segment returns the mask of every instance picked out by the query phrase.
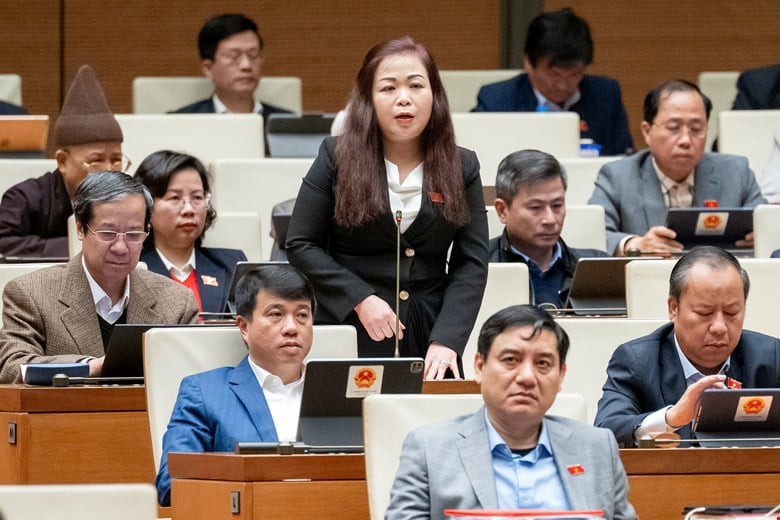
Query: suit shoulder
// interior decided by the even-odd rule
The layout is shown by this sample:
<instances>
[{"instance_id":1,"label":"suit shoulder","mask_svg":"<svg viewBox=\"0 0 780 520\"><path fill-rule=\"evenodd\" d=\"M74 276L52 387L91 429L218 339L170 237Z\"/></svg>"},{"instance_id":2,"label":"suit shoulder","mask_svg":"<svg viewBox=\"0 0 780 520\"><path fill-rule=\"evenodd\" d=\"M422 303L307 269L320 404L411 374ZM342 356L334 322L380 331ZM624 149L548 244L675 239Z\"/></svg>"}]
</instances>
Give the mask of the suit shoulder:
<instances>
[{"instance_id":1,"label":"suit shoulder","mask_svg":"<svg viewBox=\"0 0 780 520\"><path fill-rule=\"evenodd\" d=\"M241 249L221 248L200 247L201 253L213 260L228 265L226 264L232 265L239 261L246 260L245 254Z\"/></svg>"},{"instance_id":2,"label":"suit shoulder","mask_svg":"<svg viewBox=\"0 0 780 520\"><path fill-rule=\"evenodd\" d=\"M729 154L714 152L705 152L700 163L705 165L709 164L717 168L735 168L743 171L748 169L748 161L746 157L738 155ZM731 174L730 170L728 173Z\"/></svg>"},{"instance_id":3,"label":"suit shoulder","mask_svg":"<svg viewBox=\"0 0 780 520\"><path fill-rule=\"evenodd\" d=\"M138 281L147 285L150 290L155 291L166 291L170 293L178 293L185 296L191 293L190 289L166 276L143 269L136 269L131 276L134 275Z\"/></svg>"},{"instance_id":4,"label":"suit shoulder","mask_svg":"<svg viewBox=\"0 0 780 520\"><path fill-rule=\"evenodd\" d=\"M508 79L483 85L480 89L481 93L488 94L502 92L515 89L524 83L528 82L527 74L522 73L518 75Z\"/></svg>"},{"instance_id":5,"label":"suit shoulder","mask_svg":"<svg viewBox=\"0 0 780 520\"><path fill-rule=\"evenodd\" d=\"M580 85L584 83L586 87L602 90L605 89L611 89L609 90L619 89L619 82L615 79L607 76L593 75L586 75Z\"/></svg>"},{"instance_id":6,"label":"suit shoulder","mask_svg":"<svg viewBox=\"0 0 780 520\"><path fill-rule=\"evenodd\" d=\"M260 102L263 108L263 115L276 114L292 114L294 113L290 110L270 104Z\"/></svg>"},{"instance_id":7,"label":"suit shoulder","mask_svg":"<svg viewBox=\"0 0 780 520\"><path fill-rule=\"evenodd\" d=\"M214 112L213 104L211 98L205 98L207 99L200 100L188 105L179 108L168 113L209 113Z\"/></svg>"},{"instance_id":8,"label":"suit shoulder","mask_svg":"<svg viewBox=\"0 0 780 520\"><path fill-rule=\"evenodd\" d=\"M182 381L182 385L189 385L203 387L210 387L216 384L226 385L235 368L233 367L221 367L194 374L186 376Z\"/></svg>"},{"instance_id":9,"label":"suit shoulder","mask_svg":"<svg viewBox=\"0 0 780 520\"><path fill-rule=\"evenodd\" d=\"M740 342L741 341L743 348L752 348L763 349L772 348L776 349L780 348L780 339L776 337L755 331L743 329Z\"/></svg>"}]
</instances>

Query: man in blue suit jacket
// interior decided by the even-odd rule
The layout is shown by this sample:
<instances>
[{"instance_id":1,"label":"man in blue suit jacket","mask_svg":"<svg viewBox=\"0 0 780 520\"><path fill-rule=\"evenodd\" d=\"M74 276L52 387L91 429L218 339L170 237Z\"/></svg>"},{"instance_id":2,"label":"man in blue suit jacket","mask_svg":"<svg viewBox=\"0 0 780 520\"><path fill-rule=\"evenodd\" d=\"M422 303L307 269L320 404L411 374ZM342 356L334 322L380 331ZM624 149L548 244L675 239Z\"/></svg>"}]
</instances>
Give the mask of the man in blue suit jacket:
<instances>
[{"instance_id":1,"label":"man in blue suit jacket","mask_svg":"<svg viewBox=\"0 0 780 520\"><path fill-rule=\"evenodd\" d=\"M499 112L559 111L564 110L576 112L580 117L581 138L592 140L601 146L600 155L620 155L632 152L633 144L618 82L608 77L585 75L586 68L593 62L593 44L587 22L573 13L572 9L566 8L558 11L542 13L533 20L529 27L524 49L524 67L526 72L508 80L483 86L478 93L477 105L472 111Z\"/></svg>"},{"instance_id":2,"label":"man in blue suit jacket","mask_svg":"<svg viewBox=\"0 0 780 520\"><path fill-rule=\"evenodd\" d=\"M4 101L0 101L0 115L26 115L27 111L23 107L12 104Z\"/></svg>"},{"instance_id":3,"label":"man in blue suit jacket","mask_svg":"<svg viewBox=\"0 0 780 520\"><path fill-rule=\"evenodd\" d=\"M680 80L662 82L648 93L644 102L644 114L641 129L648 148L624 159L605 164L599 172L589 204L598 204L605 208L607 252L620 257L634 250L645 252L664 253L682 252L684 246L676 241L676 232L664 226L668 207L702 207L708 199L723 207L754 207L765 202L752 171L744 157L704 152L711 102L693 83ZM752 246L752 232L735 246L740 247Z\"/></svg>"},{"instance_id":4,"label":"man in blue suit jacket","mask_svg":"<svg viewBox=\"0 0 780 520\"><path fill-rule=\"evenodd\" d=\"M780 339L742 329L749 284L748 276L735 257L723 249L711 246L701 246L693 249L677 262L670 277L669 314L671 322L648 335L625 343L615 350L607 368L607 375L594 424L613 430L620 447L633 447L642 436L656 433L675 432L683 438L692 438L691 422L696 416L698 402L705 389L726 387L765 388L777 387L780 382Z\"/></svg>"},{"instance_id":5,"label":"man in blue suit jacket","mask_svg":"<svg viewBox=\"0 0 780 520\"><path fill-rule=\"evenodd\" d=\"M170 505L171 480L168 471L167 457L169 452L204 452L233 451L236 441L295 441L302 392L303 362L312 345L313 329L314 291L308 280L289 265L271 265L258 267L248 272L241 280L236 288L237 324L250 353L235 367L225 367L186 377L182 381L169 425L163 439L163 453L156 481L159 503L164 506Z\"/></svg>"}]
</instances>

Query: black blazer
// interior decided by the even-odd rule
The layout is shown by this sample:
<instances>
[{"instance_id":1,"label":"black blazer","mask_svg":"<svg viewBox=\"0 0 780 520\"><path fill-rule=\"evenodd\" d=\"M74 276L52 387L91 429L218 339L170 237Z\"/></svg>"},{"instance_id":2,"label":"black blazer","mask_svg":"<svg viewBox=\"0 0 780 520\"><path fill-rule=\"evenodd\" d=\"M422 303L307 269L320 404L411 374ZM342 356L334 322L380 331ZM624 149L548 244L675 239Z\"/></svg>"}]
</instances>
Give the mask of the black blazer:
<instances>
[{"instance_id":1,"label":"black blazer","mask_svg":"<svg viewBox=\"0 0 780 520\"><path fill-rule=\"evenodd\" d=\"M336 137L323 140L318 156L303 181L296 202L288 231L286 245L289 262L308 276L314 285L318 303L316 318L319 323L346 323L356 325L360 355L393 355L394 339L376 343L369 338L353 310L358 303L374 293L395 308L396 250L396 222L389 212L355 229L346 229L333 222L335 189L338 176L335 161ZM478 161L473 151L460 149L466 197L470 208L470 222L458 230L445 221L429 194L424 194L419 214L401 238L400 289L409 293L409 298L400 302L400 318L406 327L402 348L405 355L424 355L430 342L439 342L461 354L475 322L486 282L488 231ZM376 175L386 191L386 172L366 172Z\"/></svg>"},{"instance_id":2,"label":"black blazer","mask_svg":"<svg viewBox=\"0 0 780 520\"><path fill-rule=\"evenodd\" d=\"M0 101L0 115L23 115L27 114L27 110L24 108L4 101Z\"/></svg>"},{"instance_id":3,"label":"black blazer","mask_svg":"<svg viewBox=\"0 0 780 520\"><path fill-rule=\"evenodd\" d=\"M628 342L616 348L607 368L607 379L604 385L594 425L612 429L621 448L634 447L634 432L648 414L677 402L687 388L682 368L674 343L673 324L669 323L646 336ZM776 388L780 382L780 342L777 338L743 329L739 342L732 354L727 375L741 382L745 388ZM677 431L683 438L691 438L693 433L689 424Z\"/></svg>"},{"instance_id":4,"label":"black blazer","mask_svg":"<svg viewBox=\"0 0 780 520\"><path fill-rule=\"evenodd\" d=\"M169 113L215 113L214 103L212 97L207 98L185 106L175 110ZM286 114L291 114L292 112L286 109L265 103L261 103L263 110L262 115L264 122L264 129L268 124L268 119L271 114L279 113Z\"/></svg>"},{"instance_id":5,"label":"black blazer","mask_svg":"<svg viewBox=\"0 0 780 520\"><path fill-rule=\"evenodd\" d=\"M235 249L195 247L195 256L197 281L203 307L202 312L225 312L229 287L236 262L248 260L242 250ZM151 247L143 250L140 260L146 263L149 271L171 277L155 248ZM217 285L204 284L203 276L215 277Z\"/></svg>"},{"instance_id":6,"label":"black blazer","mask_svg":"<svg viewBox=\"0 0 780 520\"><path fill-rule=\"evenodd\" d=\"M740 110L775 109L780 108L780 64L744 71L739 77L737 83L737 95L733 103L733 109Z\"/></svg>"}]
</instances>

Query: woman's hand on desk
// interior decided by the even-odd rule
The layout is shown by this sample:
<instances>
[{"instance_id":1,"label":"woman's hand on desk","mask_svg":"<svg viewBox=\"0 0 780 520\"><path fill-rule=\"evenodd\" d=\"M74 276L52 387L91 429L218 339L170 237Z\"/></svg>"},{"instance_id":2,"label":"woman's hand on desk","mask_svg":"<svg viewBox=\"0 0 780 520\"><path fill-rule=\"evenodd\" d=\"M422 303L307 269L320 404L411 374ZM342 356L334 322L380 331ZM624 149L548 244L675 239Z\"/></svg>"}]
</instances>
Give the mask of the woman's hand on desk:
<instances>
[{"instance_id":1,"label":"woman's hand on desk","mask_svg":"<svg viewBox=\"0 0 780 520\"><path fill-rule=\"evenodd\" d=\"M425 359L425 368L424 379L429 380L443 380L447 369L450 369L456 379L460 378L457 362L457 355L454 350L440 343L432 342L428 348Z\"/></svg>"},{"instance_id":2,"label":"woman's hand on desk","mask_svg":"<svg viewBox=\"0 0 780 520\"><path fill-rule=\"evenodd\" d=\"M355 310L361 323L366 330L370 338L375 341L379 341L395 336L396 318L396 314L388 304L376 295L371 295L360 302L355 308ZM399 340L403 338L403 333L405 326L399 322Z\"/></svg>"}]
</instances>

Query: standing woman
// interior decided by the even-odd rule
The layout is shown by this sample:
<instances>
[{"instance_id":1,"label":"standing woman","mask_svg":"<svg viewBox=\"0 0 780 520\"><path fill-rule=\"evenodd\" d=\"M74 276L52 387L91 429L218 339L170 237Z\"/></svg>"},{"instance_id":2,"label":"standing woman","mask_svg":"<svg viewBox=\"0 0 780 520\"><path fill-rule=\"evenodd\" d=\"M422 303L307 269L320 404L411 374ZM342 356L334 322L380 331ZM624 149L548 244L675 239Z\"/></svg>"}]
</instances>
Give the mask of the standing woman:
<instances>
[{"instance_id":1,"label":"standing woman","mask_svg":"<svg viewBox=\"0 0 780 520\"><path fill-rule=\"evenodd\" d=\"M154 198L150 233L144 244L140 260L146 263L150 271L167 276L190 288L194 293L201 312L221 313L225 311L230 279L237 262L246 260L245 254L241 250L220 248L206 248L201 245L207 229L212 225L217 215L210 202L211 198L207 171L198 159L190 155L164 150L151 154L142 161L134 176L148 188Z\"/></svg>"},{"instance_id":2,"label":"standing woman","mask_svg":"<svg viewBox=\"0 0 780 520\"><path fill-rule=\"evenodd\" d=\"M326 139L300 188L289 229L286 246L290 263L306 274L314 285L318 303L316 322L353 324L357 329L360 356L392 356L394 352L396 284L396 213L400 210L400 351L403 356L425 357L425 378L442 379L449 368L455 377L460 377L458 362L477 316L486 280L488 231L478 161L474 153L456 146L446 95L434 61L424 46L406 37L377 45L366 54L348 104L349 108L341 137Z\"/></svg>"}]
</instances>

